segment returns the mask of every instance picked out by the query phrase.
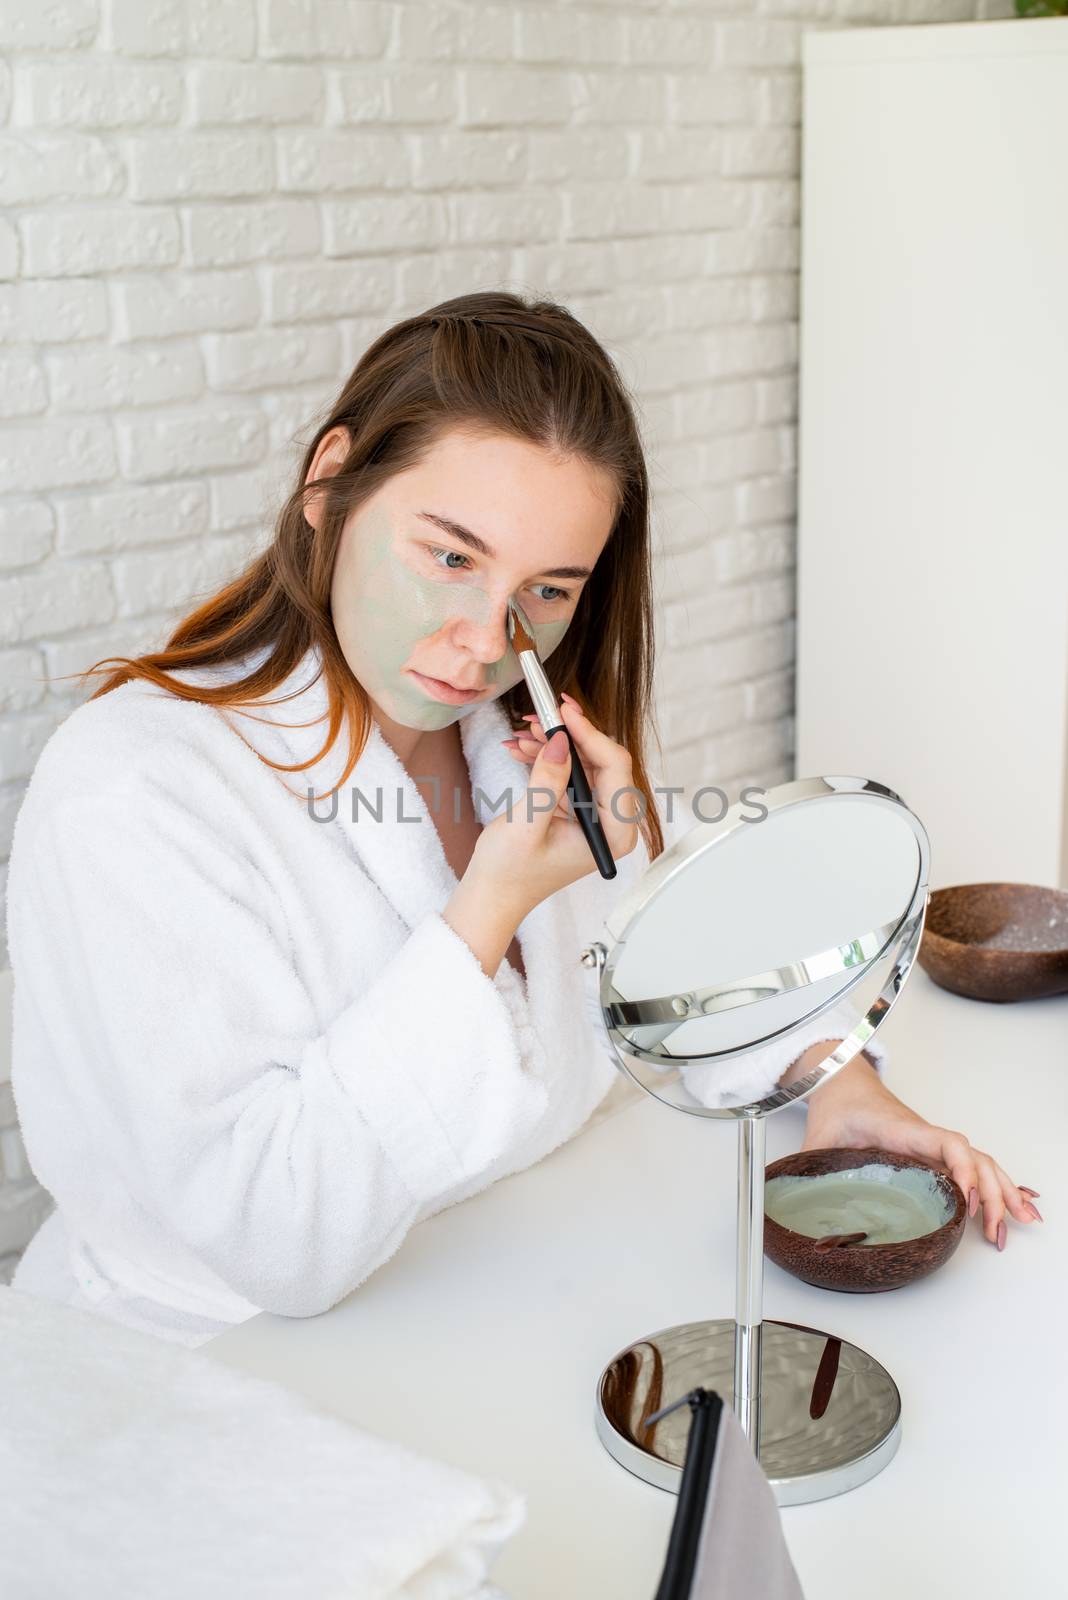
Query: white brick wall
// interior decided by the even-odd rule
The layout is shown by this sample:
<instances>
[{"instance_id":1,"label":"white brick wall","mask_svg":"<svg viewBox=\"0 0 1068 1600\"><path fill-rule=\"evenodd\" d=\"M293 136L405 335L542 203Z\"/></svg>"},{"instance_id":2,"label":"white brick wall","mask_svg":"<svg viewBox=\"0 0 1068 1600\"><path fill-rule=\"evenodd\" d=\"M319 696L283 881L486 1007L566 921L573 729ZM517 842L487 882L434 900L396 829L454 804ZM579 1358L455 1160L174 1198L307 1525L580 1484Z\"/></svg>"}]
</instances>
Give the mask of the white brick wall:
<instances>
[{"instance_id":1,"label":"white brick wall","mask_svg":"<svg viewBox=\"0 0 1068 1600\"><path fill-rule=\"evenodd\" d=\"M192 596L228 577L263 538L308 426L372 338L391 323L445 296L490 285L562 298L609 345L640 399L656 499L661 623L660 725L673 782L772 783L790 774L800 32L806 27L937 21L1010 14L1010 0L517 0L504 5L398 0L3 0L0 36L0 860L6 859L18 799L46 737L79 698L74 684L40 685L39 675L75 672L101 656L153 647ZM0 1255L16 1250L36 1225L42 1202L22 1164L10 1101L0 1092Z\"/></svg>"}]
</instances>

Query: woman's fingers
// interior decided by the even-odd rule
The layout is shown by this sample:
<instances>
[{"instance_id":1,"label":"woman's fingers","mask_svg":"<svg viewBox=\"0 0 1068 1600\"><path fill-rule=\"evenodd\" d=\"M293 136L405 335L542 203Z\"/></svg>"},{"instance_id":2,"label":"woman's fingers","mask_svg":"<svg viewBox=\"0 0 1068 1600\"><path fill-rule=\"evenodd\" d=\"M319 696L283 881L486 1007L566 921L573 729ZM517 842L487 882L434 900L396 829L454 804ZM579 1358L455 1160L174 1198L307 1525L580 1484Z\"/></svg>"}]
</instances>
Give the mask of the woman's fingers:
<instances>
[{"instance_id":1,"label":"woman's fingers","mask_svg":"<svg viewBox=\"0 0 1068 1600\"><path fill-rule=\"evenodd\" d=\"M914 1154L944 1166L966 1196L969 1216L975 1216L982 1207L982 1228L985 1237L1001 1251L1007 1243L1006 1211L1021 1224L1043 1220L1026 1195L988 1154L973 1147L962 1133L921 1123L911 1130L910 1144Z\"/></svg>"}]
</instances>

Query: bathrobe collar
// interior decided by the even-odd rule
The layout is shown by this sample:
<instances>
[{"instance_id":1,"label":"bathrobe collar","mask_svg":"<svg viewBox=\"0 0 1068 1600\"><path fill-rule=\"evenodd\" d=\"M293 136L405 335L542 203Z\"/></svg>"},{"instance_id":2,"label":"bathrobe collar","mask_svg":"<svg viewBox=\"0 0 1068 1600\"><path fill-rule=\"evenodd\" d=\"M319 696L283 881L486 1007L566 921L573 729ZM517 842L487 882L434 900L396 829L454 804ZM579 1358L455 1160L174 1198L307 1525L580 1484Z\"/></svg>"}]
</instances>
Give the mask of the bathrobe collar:
<instances>
[{"instance_id":1,"label":"bathrobe collar","mask_svg":"<svg viewBox=\"0 0 1068 1600\"><path fill-rule=\"evenodd\" d=\"M308 810L310 789L316 798L310 805L317 819L333 818L350 848L408 926L413 928L429 910L441 911L459 883L447 860L434 818L413 779L373 719L365 746L351 773L335 795L327 794L344 770L348 746L345 724L330 751L305 771L277 775ZM298 689L294 697L277 706L256 705L255 715L270 718L267 724L242 716L237 724L243 737L263 754L288 763L308 760L323 744L327 731L328 693L318 651L313 647L269 698L273 700ZM529 771L501 746L512 731L499 698L482 703L459 719L462 748L472 783L471 795L479 821L485 824L507 810L509 796L516 807L524 805ZM453 796L442 793L438 802L438 815L446 814ZM545 901L523 921L528 926L549 903ZM282 723L307 723L307 727L283 727ZM525 967L528 951L521 937Z\"/></svg>"}]
</instances>

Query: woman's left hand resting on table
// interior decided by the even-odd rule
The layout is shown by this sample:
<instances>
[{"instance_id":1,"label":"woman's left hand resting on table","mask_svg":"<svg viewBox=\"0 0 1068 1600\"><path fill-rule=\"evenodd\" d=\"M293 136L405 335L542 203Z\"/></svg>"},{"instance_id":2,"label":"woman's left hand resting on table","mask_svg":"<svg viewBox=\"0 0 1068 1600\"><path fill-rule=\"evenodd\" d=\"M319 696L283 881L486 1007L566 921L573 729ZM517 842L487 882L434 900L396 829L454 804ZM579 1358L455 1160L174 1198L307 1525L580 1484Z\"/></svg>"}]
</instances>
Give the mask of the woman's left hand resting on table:
<instances>
[{"instance_id":1,"label":"woman's left hand resting on table","mask_svg":"<svg viewBox=\"0 0 1068 1600\"><path fill-rule=\"evenodd\" d=\"M1038 1192L1015 1184L991 1156L973 1147L963 1133L933 1125L897 1098L883 1083L864 1055L858 1055L807 1098L807 1130L801 1149L873 1147L916 1158L944 1168L963 1191L972 1217L982 1205L982 1226L985 1237L1003 1251L1007 1238L1006 1212L1023 1224L1044 1220L1029 1198ZM810 1046L779 1081L786 1084L810 1071L841 1041L833 1040Z\"/></svg>"}]
</instances>

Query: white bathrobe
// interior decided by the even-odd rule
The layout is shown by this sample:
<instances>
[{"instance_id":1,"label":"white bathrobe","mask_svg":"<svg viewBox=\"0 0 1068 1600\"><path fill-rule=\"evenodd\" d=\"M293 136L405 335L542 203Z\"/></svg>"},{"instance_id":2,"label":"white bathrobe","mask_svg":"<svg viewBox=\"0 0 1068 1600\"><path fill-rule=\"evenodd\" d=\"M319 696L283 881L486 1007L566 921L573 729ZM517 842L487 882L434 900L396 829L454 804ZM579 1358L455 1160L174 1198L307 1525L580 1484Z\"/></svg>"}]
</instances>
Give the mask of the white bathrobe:
<instances>
[{"instance_id":1,"label":"white bathrobe","mask_svg":"<svg viewBox=\"0 0 1068 1600\"><path fill-rule=\"evenodd\" d=\"M12 1284L192 1346L261 1311L308 1317L332 1307L394 1253L413 1224L545 1156L585 1124L617 1079L596 1003L596 975L577 960L614 902L648 863L643 842L621 861L614 881L591 874L537 906L517 928L528 982L505 960L491 979L440 913L457 885L427 805L377 725L337 799L308 810L308 785L323 796L343 770L344 741L306 772L275 774L249 745L286 764L306 760L324 743L327 696L312 650L276 694L300 691L284 705L256 707L263 723L134 682L76 708L45 744L17 818L9 877L8 927L14 977L13 1090L31 1167L58 1203L19 1264ZM499 744L510 732L500 701L488 701L458 722L480 820L491 821L503 791L522 792L529 774ZM808 1041L836 1034L833 1015L788 1043L739 1060L739 1082L768 1089ZM680 810L670 835L685 833L694 819Z\"/></svg>"}]
</instances>

